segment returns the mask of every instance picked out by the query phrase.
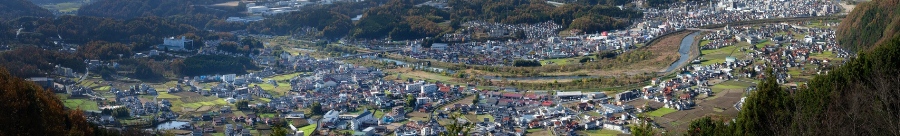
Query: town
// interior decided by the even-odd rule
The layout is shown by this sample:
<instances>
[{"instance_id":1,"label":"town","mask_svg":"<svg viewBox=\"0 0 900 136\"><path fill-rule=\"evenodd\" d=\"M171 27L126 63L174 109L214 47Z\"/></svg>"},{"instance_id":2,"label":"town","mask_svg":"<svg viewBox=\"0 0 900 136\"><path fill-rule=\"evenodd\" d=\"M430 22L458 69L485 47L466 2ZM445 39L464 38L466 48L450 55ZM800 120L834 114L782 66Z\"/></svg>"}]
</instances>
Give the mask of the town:
<instances>
[{"instance_id":1,"label":"town","mask_svg":"<svg viewBox=\"0 0 900 136\"><path fill-rule=\"evenodd\" d=\"M204 55L217 56L211 60L245 56L255 69L230 73L209 73L200 68L194 69L198 74L156 82L136 80L122 75L142 72L140 68L122 67L123 61L84 60L85 67L66 67L55 64L54 72L27 79L51 90L62 99L67 108L84 110L88 121L109 128L139 128L149 132L196 136L209 135L270 135L282 129L295 136L326 135L378 136L385 135L408 136L424 135L429 136L444 135L460 124L472 124L466 135L560 135L631 134L631 127L648 121L655 128L674 132L689 127L686 123L701 116L718 115L736 116L746 98L766 76L766 70L771 69L780 86L795 89L816 76L825 74L855 55L837 45L836 28L841 21L819 19L761 22L752 21L772 19L827 17L847 13L836 1L802 0L774 1L723 0L706 2L676 2L664 8L640 8L643 17L631 21L626 29L597 32L565 31L562 25L550 21L532 24L507 24L476 20L462 22L460 30L435 38L444 41L423 46L427 39L397 41L381 40L356 41L344 39L334 43L287 36L277 36L234 31L234 39L221 38L213 40L195 41L186 36L165 35L161 44L148 51L112 55L121 58L185 58ZM636 87L607 90L542 90L520 89L515 86L484 85L462 80L430 79L416 73L442 74L441 78L452 76L457 71L419 62L406 62L398 57L476 66L513 67L518 60L540 61L542 65L564 65L552 60L591 56L604 52L621 54L650 46L665 38L688 41L684 47L697 56L673 65L674 72L666 72ZM250 23L264 20L271 16L292 12L304 12L301 7L322 4L332 4L332 0L314 1L287 1L248 3L244 6L252 16L226 18L230 23ZM60 40L58 52L74 53L77 48ZM446 1L434 0L418 6L432 6L447 10ZM392 61L393 66L370 64L363 60ZM394 47L376 46L368 43L390 43ZM683 37L672 36L680 33L691 34ZM87 69L83 74L72 69ZM493 39L481 41L474 37ZM477 75L461 77L482 78ZM632 4L645 4L639 0ZM514 40L507 37L522 37Z\"/></svg>"}]
</instances>

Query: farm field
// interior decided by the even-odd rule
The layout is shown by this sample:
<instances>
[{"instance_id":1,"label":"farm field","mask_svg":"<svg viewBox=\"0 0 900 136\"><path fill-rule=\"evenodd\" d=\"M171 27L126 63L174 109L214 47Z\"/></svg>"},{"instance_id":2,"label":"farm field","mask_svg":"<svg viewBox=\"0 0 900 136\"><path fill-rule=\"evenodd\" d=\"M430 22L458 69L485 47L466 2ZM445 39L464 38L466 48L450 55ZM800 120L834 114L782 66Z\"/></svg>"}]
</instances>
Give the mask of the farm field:
<instances>
[{"instance_id":1,"label":"farm field","mask_svg":"<svg viewBox=\"0 0 900 136\"><path fill-rule=\"evenodd\" d=\"M64 102L65 107L71 108L72 109L79 108L83 110L99 110L99 108L97 102L91 100L85 99L65 99Z\"/></svg>"},{"instance_id":2,"label":"farm field","mask_svg":"<svg viewBox=\"0 0 900 136\"><path fill-rule=\"evenodd\" d=\"M659 117L652 117L655 122L659 123L662 128L676 135L679 135L685 132L678 132L686 130L690 122L691 121L701 117L713 115L720 115L726 117L735 117L739 112L732 106L740 100L743 91L739 90L728 90L721 93L716 94L718 98L710 100L698 100L698 105L692 109L673 112Z\"/></svg>"},{"instance_id":3,"label":"farm field","mask_svg":"<svg viewBox=\"0 0 900 136\"><path fill-rule=\"evenodd\" d=\"M734 57L740 59L745 59L747 52L741 52L740 49L745 47L749 47L749 43L744 42L740 42L731 46L728 46L717 49L701 50L701 66L716 64L725 62L727 57Z\"/></svg>"},{"instance_id":4,"label":"farm field","mask_svg":"<svg viewBox=\"0 0 900 136\"><path fill-rule=\"evenodd\" d=\"M716 84L710 87L714 93L718 93L723 91L726 90L743 90L747 88L748 87L756 85L755 83L752 83L740 81L724 81L726 82L721 82L723 83Z\"/></svg>"},{"instance_id":5,"label":"farm field","mask_svg":"<svg viewBox=\"0 0 900 136\"><path fill-rule=\"evenodd\" d=\"M661 108L654 111L646 113L647 115L657 117L661 117L667 114L672 113L677 111L677 110L669 108Z\"/></svg>"}]
</instances>

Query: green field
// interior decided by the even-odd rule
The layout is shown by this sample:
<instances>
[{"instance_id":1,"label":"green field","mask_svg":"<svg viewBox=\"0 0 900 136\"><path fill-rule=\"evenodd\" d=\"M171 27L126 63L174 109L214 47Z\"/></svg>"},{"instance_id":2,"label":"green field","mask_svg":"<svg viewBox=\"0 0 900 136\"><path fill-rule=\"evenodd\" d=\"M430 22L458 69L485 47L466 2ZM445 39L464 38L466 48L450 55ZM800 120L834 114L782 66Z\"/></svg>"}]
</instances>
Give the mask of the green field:
<instances>
[{"instance_id":1,"label":"green field","mask_svg":"<svg viewBox=\"0 0 900 136\"><path fill-rule=\"evenodd\" d=\"M699 44L701 46L703 46L708 44L712 41L708 40L701 40Z\"/></svg>"},{"instance_id":2,"label":"green field","mask_svg":"<svg viewBox=\"0 0 900 136\"><path fill-rule=\"evenodd\" d=\"M541 60L541 65L565 65L578 60L574 60L569 58L560 58L556 59L551 59Z\"/></svg>"},{"instance_id":3,"label":"green field","mask_svg":"<svg viewBox=\"0 0 900 136\"><path fill-rule=\"evenodd\" d=\"M579 57L561 58L553 59L549 59L541 60L541 65L565 65L573 63L579 63L579 62L583 57L584 56L579 56ZM596 56L594 55L590 55L586 57L597 59L596 58ZM551 61L552 63L552 64L550 63Z\"/></svg>"},{"instance_id":4,"label":"green field","mask_svg":"<svg viewBox=\"0 0 900 136\"><path fill-rule=\"evenodd\" d=\"M677 110L669 108L661 108L654 111L646 113L647 115L657 117L661 117L667 114L672 113L677 111Z\"/></svg>"},{"instance_id":5,"label":"green field","mask_svg":"<svg viewBox=\"0 0 900 136\"><path fill-rule=\"evenodd\" d=\"M108 92L111 88L111 86L103 86L95 89L93 89L97 91Z\"/></svg>"},{"instance_id":6,"label":"green field","mask_svg":"<svg viewBox=\"0 0 900 136\"><path fill-rule=\"evenodd\" d=\"M581 131L583 132L588 136L615 136L619 134L621 134L621 132L612 130L605 129L601 129L599 130L591 130Z\"/></svg>"},{"instance_id":7,"label":"green field","mask_svg":"<svg viewBox=\"0 0 900 136\"><path fill-rule=\"evenodd\" d=\"M60 3L44 5L42 7L52 10L56 10L62 12L70 12L78 10L82 5L79 3L65 2L67 3Z\"/></svg>"},{"instance_id":8,"label":"green field","mask_svg":"<svg viewBox=\"0 0 900 136\"><path fill-rule=\"evenodd\" d=\"M290 84L285 82L286 83L278 83L279 85L280 86L276 87L274 85L266 83L255 84L255 83L248 86L252 86L250 87L257 85L262 89L267 92L268 92L274 97L278 97L283 96L283 95L291 90Z\"/></svg>"},{"instance_id":9,"label":"green field","mask_svg":"<svg viewBox=\"0 0 900 136\"><path fill-rule=\"evenodd\" d=\"M213 100L211 101L197 102L189 103L185 103L180 106L184 107L193 108L198 108L202 106L212 106L225 105L228 103L223 100Z\"/></svg>"},{"instance_id":10,"label":"green field","mask_svg":"<svg viewBox=\"0 0 900 136\"><path fill-rule=\"evenodd\" d=\"M377 119L380 119L384 116L385 112L383 112L379 110L380 111L372 111L374 112L373 117Z\"/></svg>"},{"instance_id":11,"label":"green field","mask_svg":"<svg viewBox=\"0 0 900 136\"><path fill-rule=\"evenodd\" d=\"M297 72L295 73L288 74L282 75L280 75L269 78L264 78L263 81L265 82L258 84L252 84L249 86L258 85L264 90L268 92L274 96L272 97L279 97L290 91L291 89L289 81L291 79L298 76L304 72ZM270 79L275 81L279 86L277 87L273 85L268 83Z\"/></svg>"},{"instance_id":12,"label":"green field","mask_svg":"<svg viewBox=\"0 0 900 136\"><path fill-rule=\"evenodd\" d=\"M79 108L83 110L99 110L99 108L97 102L85 99L65 99L64 101L64 105L67 107L72 109Z\"/></svg>"},{"instance_id":13,"label":"green field","mask_svg":"<svg viewBox=\"0 0 900 136\"><path fill-rule=\"evenodd\" d=\"M308 125L297 129L304 132L304 136L308 136L312 135L313 131L315 131L315 129L317 125L318 124L312 124Z\"/></svg>"},{"instance_id":14,"label":"green field","mask_svg":"<svg viewBox=\"0 0 900 136\"><path fill-rule=\"evenodd\" d=\"M167 91L163 91L157 90L158 94L158 98L163 99L176 99L181 98L180 96L172 95L173 94L168 94L168 92Z\"/></svg>"},{"instance_id":15,"label":"green field","mask_svg":"<svg viewBox=\"0 0 900 136\"><path fill-rule=\"evenodd\" d=\"M821 53L812 53L810 54L810 58L821 59L827 59L833 62L835 62L843 60L843 58L836 57L838 56L832 52L828 51L825 51Z\"/></svg>"},{"instance_id":16,"label":"green field","mask_svg":"<svg viewBox=\"0 0 900 136\"><path fill-rule=\"evenodd\" d=\"M295 72L297 73L293 73L284 75L280 75L269 78L263 79L267 81L268 79L272 79L276 81L283 81L290 80L290 79L299 75L303 73L301 72Z\"/></svg>"},{"instance_id":17,"label":"green field","mask_svg":"<svg viewBox=\"0 0 900 136\"><path fill-rule=\"evenodd\" d=\"M731 56L735 57L739 59L746 57L747 52L742 52L741 53L740 48L749 46L749 43L744 42L740 42L731 46L724 47L717 49L705 50L701 50L701 54L702 58L701 65L705 66L719 63L723 63L727 57Z\"/></svg>"},{"instance_id":18,"label":"green field","mask_svg":"<svg viewBox=\"0 0 900 136\"><path fill-rule=\"evenodd\" d=\"M762 48L766 46L767 45L773 44L772 43L772 42L768 40L762 40L762 42L761 40L759 44L758 42L755 46L758 48Z\"/></svg>"},{"instance_id":19,"label":"green field","mask_svg":"<svg viewBox=\"0 0 900 136\"><path fill-rule=\"evenodd\" d=\"M488 120L493 122L494 121L494 117L490 115L487 114L483 115L474 115L472 114L464 116L470 121L477 122L482 122L484 118L489 118L487 119L490 119Z\"/></svg>"},{"instance_id":20,"label":"green field","mask_svg":"<svg viewBox=\"0 0 900 136\"><path fill-rule=\"evenodd\" d=\"M748 87L755 85L756 84L751 83L734 81L727 81L711 86L710 88L713 92L717 93L726 90L742 90L747 88Z\"/></svg>"},{"instance_id":21,"label":"green field","mask_svg":"<svg viewBox=\"0 0 900 136\"><path fill-rule=\"evenodd\" d=\"M271 118L275 117L275 114L273 113L266 113L262 114L259 114L259 117L267 118Z\"/></svg>"}]
</instances>

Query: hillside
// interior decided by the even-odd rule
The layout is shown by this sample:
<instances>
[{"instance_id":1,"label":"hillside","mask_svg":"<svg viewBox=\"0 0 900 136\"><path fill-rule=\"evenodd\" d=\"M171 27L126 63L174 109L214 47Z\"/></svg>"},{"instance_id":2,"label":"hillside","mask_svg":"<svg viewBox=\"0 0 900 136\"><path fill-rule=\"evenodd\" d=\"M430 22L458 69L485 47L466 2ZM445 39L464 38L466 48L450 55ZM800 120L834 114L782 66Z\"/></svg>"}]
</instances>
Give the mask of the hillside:
<instances>
[{"instance_id":1,"label":"hillside","mask_svg":"<svg viewBox=\"0 0 900 136\"><path fill-rule=\"evenodd\" d=\"M0 68L0 91L0 108L5 109L0 111L0 122L5 122L0 124L0 134L33 135L94 135L94 130L84 117L81 111L77 110L64 110L60 100L51 92L43 89L32 82L26 81L20 78L14 77L7 73L5 69Z\"/></svg>"},{"instance_id":2,"label":"hillside","mask_svg":"<svg viewBox=\"0 0 900 136\"><path fill-rule=\"evenodd\" d=\"M14 19L19 17L26 16L47 17L51 17L54 15L50 11L40 7L27 0L2 0L0 3L0 20L6 21Z\"/></svg>"},{"instance_id":3,"label":"hillside","mask_svg":"<svg viewBox=\"0 0 900 136\"><path fill-rule=\"evenodd\" d=\"M900 31L900 5L898 0L872 0L874 1L860 3L847 16L843 21L837 31L838 36L837 39L840 44L846 48L854 51L871 49L873 45L877 45L899 35L896 34Z\"/></svg>"},{"instance_id":4,"label":"hillside","mask_svg":"<svg viewBox=\"0 0 900 136\"><path fill-rule=\"evenodd\" d=\"M86 1L84 0L28 0L36 4L43 4L60 3L73 2L77 2Z\"/></svg>"},{"instance_id":5,"label":"hillside","mask_svg":"<svg viewBox=\"0 0 900 136\"><path fill-rule=\"evenodd\" d=\"M63 16L56 18L22 18L6 22L11 26L22 26L24 32L32 32L35 36L24 37L20 36L19 41L40 45L46 45L48 36L62 36L68 43L79 44L84 44L93 41L103 41L127 43L137 42L136 48L141 51L145 50L149 50L149 46L161 43L164 37L176 36L184 34L193 33L201 37L189 36L187 37L198 41L208 33L191 26L177 23L164 18L154 17L144 17L125 20L118 20L107 18L84 16ZM27 42L29 41L39 41L37 42Z\"/></svg>"},{"instance_id":6,"label":"hillside","mask_svg":"<svg viewBox=\"0 0 900 136\"><path fill-rule=\"evenodd\" d=\"M214 15L219 17L223 17L236 14L244 9L239 6L235 8L226 8L218 9L205 6L213 4L230 1L231 0L99 0L97 1L79 8L78 15L85 16L90 16L105 17L121 19L127 19L146 16L155 16L166 17L176 15L184 15L205 14Z\"/></svg>"}]
</instances>

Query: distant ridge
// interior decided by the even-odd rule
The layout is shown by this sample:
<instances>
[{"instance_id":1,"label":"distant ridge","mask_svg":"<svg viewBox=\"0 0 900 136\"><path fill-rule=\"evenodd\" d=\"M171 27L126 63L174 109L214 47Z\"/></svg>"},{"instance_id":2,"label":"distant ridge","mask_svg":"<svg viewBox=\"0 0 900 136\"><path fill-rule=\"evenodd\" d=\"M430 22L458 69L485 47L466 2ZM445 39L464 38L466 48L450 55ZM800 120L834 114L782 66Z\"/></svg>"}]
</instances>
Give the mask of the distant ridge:
<instances>
[{"instance_id":1,"label":"distant ridge","mask_svg":"<svg viewBox=\"0 0 900 136\"><path fill-rule=\"evenodd\" d=\"M48 17L52 17L53 13L48 10L38 6L27 0L0 0L0 20L4 21L0 23L4 23L6 21L15 19L21 17L25 16Z\"/></svg>"}]
</instances>

